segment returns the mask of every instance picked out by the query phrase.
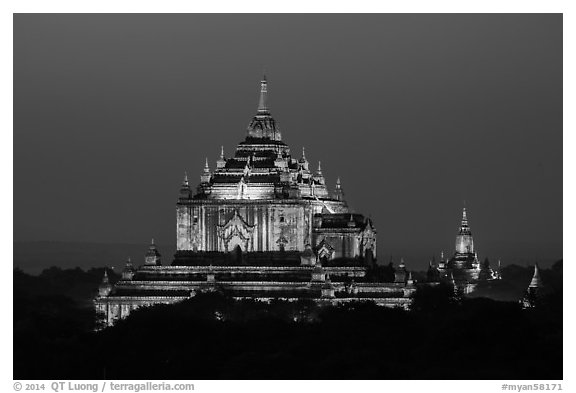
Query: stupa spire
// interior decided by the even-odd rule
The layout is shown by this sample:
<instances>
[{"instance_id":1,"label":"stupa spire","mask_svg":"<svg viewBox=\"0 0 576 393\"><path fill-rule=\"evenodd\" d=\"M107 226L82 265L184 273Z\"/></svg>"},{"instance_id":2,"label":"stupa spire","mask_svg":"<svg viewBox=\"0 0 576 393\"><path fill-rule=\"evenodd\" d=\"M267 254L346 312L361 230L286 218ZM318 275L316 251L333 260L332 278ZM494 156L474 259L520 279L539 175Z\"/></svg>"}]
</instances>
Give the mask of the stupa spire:
<instances>
[{"instance_id":1,"label":"stupa spire","mask_svg":"<svg viewBox=\"0 0 576 393\"><path fill-rule=\"evenodd\" d=\"M298 162L299 162L300 166L300 168L307 171L308 169L308 162L305 155L305 147L302 147L302 155Z\"/></svg>"},{"instance_id":2,"label":"stupa spire","mask_svg":"<svg viewBox=\"0 0 576 393\"><path fill-rule=\"evenodd\" d=\"M181 187L180 186L179 200L188 199L192 198L192 193L190 188L187 173L185 170L184 177Z\"/></svg>"},{"instance_id":3,"label":"stupa spire","mask_svg":"<svg viewBox=\"0 0 576 393\"><path fill-rule=\"evenodd\" d=\"M529 288L540 288L542 285L542 281L540 277L539 268L537 262L534 267L534 272L533 277L529 286Z\"/></svg>"},{"instance_id":4,"label":"stupa spire","mask_svg":"<svg viewBox=\"0 0 576 393\"><path fill-rule=\"evenodd\" d=\"M221 169L225 167L226 165L226 159L224 153L224 147L222 144L221 148L220 155L216 162L216 169Z\"/></svg>"},{"instance_id":5,"label":"stupa spire","mask_svg":"<svg viewBox=\"0 0 576 393\"><path fill-rule=\"evenodd\" d=\"M536 263L534 267L534 272L533 277L522 300L520 301L524 308L529 308L536 307L541 304L542 297L542 293L541 293L543 285L540 275L538 264Z\"/></svg>"},{"instance_id":6,"label":"stupa spire","mask_svg":"<svg viewBox=\"0 0 576 393\"><path fill-rule=\"evenodd\" d=\"M467 216L466 208L464 205L462 215L462 220L461 225L464 229L464 227L468 227L468 223Z\"/></svg>"},{"instance_id":7,"label":"stupa spire","mask_svg":"<svg viewBox=\"0 0 576 393\"><path fill-rule=\"evenodd\" d=\"M128 257L126 262L125 267L122 272L122 279L125 280L132 280L135 274L135 270L131 261L131 257Z\"/></svg>"},{"instance_id":8,"label":"stupa spire","mask_svg":"<svg viewBox=\"0 0 576 393\"><path fill-rule=\"evenodd\" d=\"M268 112L267 94L267 82L266 75L263 75L263 77L261 81L261 87L259 99L258 109L258 113L261 114L267 114L269 111Z\"/></svg>"},{"instance_id":9,"label":"stupa spire","mask_svg":"<svg viewBox=\"0 0 576 393\"><path fill-rule=\"evenodd\" d=\"M455 249L458 254L466 254L472 256L476 259L472 234L468 222L466 207L463 207L462 214L462 218L461 225L458 231L456 238Z\"/></svg>"},{"instance_id":10,"label":"stupa spire","mask_svg":"<svg viewBox=\"0 0 576 393\"><path fill-rule=\"evenodd\" d=\"M340 177L338 177L336 182L334 194L334 198L340 201L343 201L344 199L344 194L341 185Z\"/></svg>"},{"instance_id":11,"label":"stupa spire","mask_svg":"<svg viewBox=\"0 0 576 393\"><path fill-rule=\"evenodd\" d=\"M100 298L101 297L105 297L109 295L112 290L112 284L110 283L107 271L107 267L104 270L104 275L101 283L98 289Z\"/></svg>"},{"instance_id":12,"label":"stupa spire","mask_svg":"<svg viewBox=\"0 0 576 393\"><path fill-rule=\"evenodd\" d=\"M154 238L152 238L151 243L145 257L145 265L161 265L160 258L160 253L159 253L154 241Z\"/></svg>"},{"instance_id":13,"label":"stupa spire","mask_svg":"<svg viewBox=\"0 0 576 393\"><path fill-rule=\"evenodd\" d=\"M208 162L208 158L206 158L205 163L205 167L204 165L203 171L201 175L201 182L204 183L209 183L211 178L211 174Z\"/></svg>"}]
</instances>

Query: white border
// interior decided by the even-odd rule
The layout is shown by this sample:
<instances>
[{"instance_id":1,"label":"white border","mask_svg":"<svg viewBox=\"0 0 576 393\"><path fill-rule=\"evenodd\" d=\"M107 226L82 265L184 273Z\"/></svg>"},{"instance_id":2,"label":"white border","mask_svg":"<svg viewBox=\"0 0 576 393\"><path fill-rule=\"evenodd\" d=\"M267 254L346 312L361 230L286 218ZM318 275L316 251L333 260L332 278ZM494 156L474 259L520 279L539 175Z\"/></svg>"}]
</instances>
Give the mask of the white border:
<instances>
[{"instance_id":1,"label":"white border","mask_svg":"<svg viewBox=\"0 0 576 393\"><path fill-rule=\"evenodd\" d=\"M11 185L2 194L1 212L3 218L2 239L7 239L3 249L13 256L13 231L8 226L13 224L13 121L12 117L13 67L12 59L13 25L12 13L208 13L215 12L238 13L276 13L281 12L304 13L324 13L328 12L347 13L480 13L564 13L564 127L565 131L563 151L564 163L564 244L573 237L574 231L569 224L576 221L573 209L575 156L572 151L575 146L573 135L575 131L573 111L576 106L574 100L574 55L575 49L574 38L575 22L573 1L507 1L486 0L479 2L434 0L436 1L380 2L361 0L343 2L294 0L278 2L221 0L213 2L161 1L119 1L101 0L97 2L67 1L9 1L3 3L0 22L2 51L1 106L0 104L2 130L0 134L2 139L1 170L3 184ZM500 391L502 381L309 381L203 381L197 381L197 390L205 392L226 390L230 391L265 392L272 390L292 391L296 389L341 391L360 390L374 390L383 387L405 391L484 392ZM564 371L565 381L573 380L568 370L574 369L573 353L574 345L574 313L566 312L573 303L574 293L565 292L564 335ZM3 323L1 329L3 343L2 370L3 391L12 391L12 323ZM3 310L12 310L12 281L11 276L2 287ZM574 277L574 252L565 246L564 253L568 279ZM568 382L564 382L563 387L567 392L575 388ZM516 381L521 384L537 381ZM33 178L29 186L34 187ZM554 381L541 381L547 384Z\"/></svg>"}]
</instances>

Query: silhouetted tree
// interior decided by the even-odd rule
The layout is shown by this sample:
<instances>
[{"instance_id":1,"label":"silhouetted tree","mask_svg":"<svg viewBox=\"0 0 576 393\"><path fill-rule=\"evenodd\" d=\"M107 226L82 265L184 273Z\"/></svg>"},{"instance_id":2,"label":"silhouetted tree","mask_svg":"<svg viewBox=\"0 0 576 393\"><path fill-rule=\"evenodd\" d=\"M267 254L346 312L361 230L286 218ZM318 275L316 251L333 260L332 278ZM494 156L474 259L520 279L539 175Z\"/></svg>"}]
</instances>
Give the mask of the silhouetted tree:
<instances>
[{"instance_id":1,"label":"silhouetted tree","mask_svg":"<svg viewBox=\"0 0 576 393\"><path fill-rule=\"evenodd\" d=\"M413 302L411 306L411 311L422 312L435 312L444 311L453 307L458 302L458 298L452 286L442 282L433 286L427 285L419 285L413 296Z\"/></svg>"}]
</instances>

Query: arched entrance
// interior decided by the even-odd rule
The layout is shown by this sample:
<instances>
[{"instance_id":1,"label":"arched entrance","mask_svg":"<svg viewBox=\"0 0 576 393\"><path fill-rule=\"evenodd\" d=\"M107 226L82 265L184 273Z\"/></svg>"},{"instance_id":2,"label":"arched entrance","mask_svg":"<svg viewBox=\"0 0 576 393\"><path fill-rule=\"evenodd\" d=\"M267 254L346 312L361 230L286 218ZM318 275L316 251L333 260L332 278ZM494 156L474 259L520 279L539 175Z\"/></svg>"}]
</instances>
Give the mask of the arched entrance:
<instances>
[{"instance_id":1,"label":"arched entrance","mask_svg":"<svg viewBox=\"0 0 576 393\"><path fill-rule=\"evenodd\" d=\"M372 249L367 249L366 251L365 249L365 254L364 258L365 260L365 264L368 266L372 266L374 262L374 258Z\"/></svg>"},{"instance_id":2,"label":"arched entrance","mask_svg":"<svg viewBox=\"0 0 576 393\"><path fill-rule=\"evenodd\" d=\"M234 260L236 264L241 265L243 256L242 253L242 249L240 245L236 245L233 250L232 253L233 251Z\"/></svg>"}]
</instances>

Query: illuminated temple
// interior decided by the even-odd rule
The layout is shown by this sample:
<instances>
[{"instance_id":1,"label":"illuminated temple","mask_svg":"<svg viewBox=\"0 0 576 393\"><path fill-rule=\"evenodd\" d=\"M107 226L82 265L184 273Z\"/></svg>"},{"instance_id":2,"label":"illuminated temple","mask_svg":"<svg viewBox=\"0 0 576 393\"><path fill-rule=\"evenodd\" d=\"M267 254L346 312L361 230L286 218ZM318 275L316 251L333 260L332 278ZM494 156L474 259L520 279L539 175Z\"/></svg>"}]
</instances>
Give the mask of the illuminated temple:
<instances>
[{"instance_id":1,"label":"illuminated temple","mask_svg":"<svg viewBox=\"0 0 576 393\"><path fill-rule=\"evenodd\" d=\"M266 301L277 298L289 300L310 299L331 304L353 301L373 301L380 305L408 307L415 286L403 263L397 269L395 281L379 282L370 277L370 269L374 267L377 254L377 233L370 219L349 210L339 178L332 190L327 187L320 162L312 169L303 149L299 158L293 156L269 110L266 78L261 81L257 112L248 125L245 139L239 143L233 156L227 158L223 150L211 169L207 160L200 177L200 184L193 190L186 175L181 186L176 207L177 215L176 236L177 250L171 265L162 265L160 253L152 241L143 265L137 268L128 262L119 282L113 286L105 276L95 303L107 326L126 316L134 309L160 303L173 303L192 297L201 292L218 290L238 299L248 298Z\"/></svg>"},{"instance_id":2,"label":"illuminated temple","mask_svg":"<svg viewBox=\"0 0 576 393\"><path fill-rule=\"evenodd\" d=\"M456 237L454 255L450 258L445 258L443 251L438 264L431 262L428 273L429 281L442 281L450 283L459 291L463 294L468 294L473 292L479 282L491 281L500 278L500 269L493 271L488 262L480 263L474 246L474 242L472 233L468 223L466 208L463 207L461 224Z\"/></svg>"}]
</instances>

